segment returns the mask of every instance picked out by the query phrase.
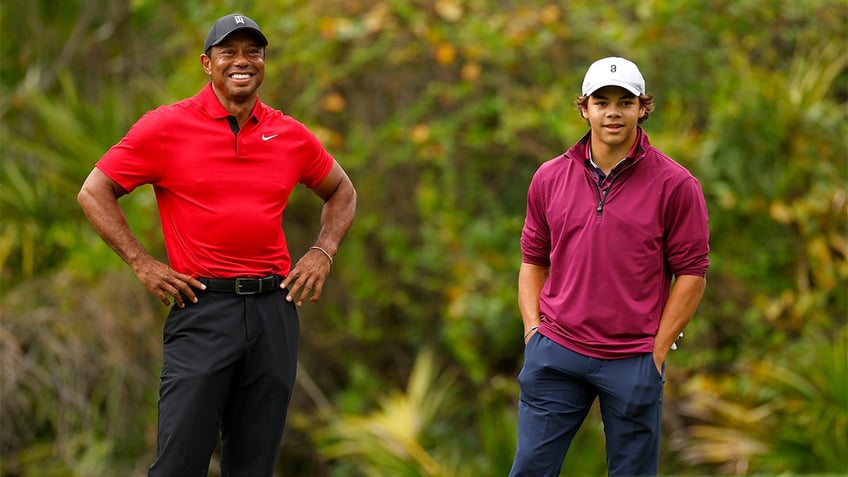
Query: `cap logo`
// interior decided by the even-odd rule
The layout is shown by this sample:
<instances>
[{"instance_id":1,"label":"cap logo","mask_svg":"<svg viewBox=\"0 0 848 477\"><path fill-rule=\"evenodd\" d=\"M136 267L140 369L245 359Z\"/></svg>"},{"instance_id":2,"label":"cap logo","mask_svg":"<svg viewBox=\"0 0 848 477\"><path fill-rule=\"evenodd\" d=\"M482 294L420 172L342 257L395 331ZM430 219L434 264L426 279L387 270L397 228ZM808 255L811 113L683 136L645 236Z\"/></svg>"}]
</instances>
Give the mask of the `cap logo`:
<instances>
[{"instance_id":1,"label":"cap logo","mask_svg":"<svg viewBox=\"0 0 848 477\"><path fill-rule=\"evenodd\" d=\"M237 25L238 24L245 24L245 22L243 16L235 16L234 19Z\"/></svg>"},{"instance_id":2,"label":"cap logo","mask_svg":"<svg viewBox=\"0 0 848 477\"><path fill-rule=\"evenodd\" d=\"M615 73L617 69L617 66L615 64L611 64L610 67L610 71L611 73Z\"/></svg>"}]
</instances>

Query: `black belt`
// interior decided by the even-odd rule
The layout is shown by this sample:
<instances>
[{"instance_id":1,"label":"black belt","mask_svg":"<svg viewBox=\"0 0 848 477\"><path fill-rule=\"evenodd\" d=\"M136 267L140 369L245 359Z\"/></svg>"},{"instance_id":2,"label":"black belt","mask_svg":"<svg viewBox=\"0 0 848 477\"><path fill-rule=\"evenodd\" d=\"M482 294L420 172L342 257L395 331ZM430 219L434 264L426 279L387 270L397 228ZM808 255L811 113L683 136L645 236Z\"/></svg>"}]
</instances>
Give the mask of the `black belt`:
<instances>
[{"instance_id":1,"label":"black belt","mask_svg":"<svg viewBox=\"0 0 848 477\"><path fill-rule=\"evenodd\" d=\"M206 285L206 291L235 293L237 295L249 295L258 294L278 290L283 278L277 275L270 275L262 278L239 278L225 279L205 278L201 277L197 279Z\"/></svg>"}]
</instances>

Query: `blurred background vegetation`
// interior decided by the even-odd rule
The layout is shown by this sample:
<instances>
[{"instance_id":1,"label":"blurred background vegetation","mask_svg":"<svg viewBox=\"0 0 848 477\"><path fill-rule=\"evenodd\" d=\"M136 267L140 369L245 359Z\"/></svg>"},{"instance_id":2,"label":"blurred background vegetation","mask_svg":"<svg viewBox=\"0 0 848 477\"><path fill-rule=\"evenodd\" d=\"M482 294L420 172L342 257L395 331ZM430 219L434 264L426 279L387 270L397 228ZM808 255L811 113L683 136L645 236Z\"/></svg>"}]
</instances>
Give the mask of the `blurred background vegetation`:
<instances>
[{"instance_id":1,"label":"blurred background vegetation","mask_svg":"<svg viewBox=\"0 0 848 477\"><path fill-rule=\"evenodd\" d=\"M572 105L587 65L601 56L622 55L638 62L658 103L646 126L652 142L700 177L711 211L712 261L705 299L668 366L661 465L663 475L767 474L784 475L848 473L848 296L848 138L848 3L844 0L618 0L414 0L100 1L4 0L0 6L0 145L2 156L0 186L0 372L0 476L145 476L155 447L156 399L163 309L89 227L74 198L94 162L147 110L194 94L206 83L198 58L207 29L218 16L237 10L258 21L270 40L262 100L300 119L315 131L350 174L361 195L357 221L338 256L322 304L304 306L300 371L279 462L278 476L408 476L458 477L506 475L514 450L516 385L523 349L515 289L526 188L537 166L571 146L587 129ZM602 428L595 409L566 458L564 475L605 475ZM293 197L284 223L294 257L301 255L315 236L320 203L302 188ZM165 257L151 188L121 200L135 232L155 255Z\"/></svg>"}]
</instances>

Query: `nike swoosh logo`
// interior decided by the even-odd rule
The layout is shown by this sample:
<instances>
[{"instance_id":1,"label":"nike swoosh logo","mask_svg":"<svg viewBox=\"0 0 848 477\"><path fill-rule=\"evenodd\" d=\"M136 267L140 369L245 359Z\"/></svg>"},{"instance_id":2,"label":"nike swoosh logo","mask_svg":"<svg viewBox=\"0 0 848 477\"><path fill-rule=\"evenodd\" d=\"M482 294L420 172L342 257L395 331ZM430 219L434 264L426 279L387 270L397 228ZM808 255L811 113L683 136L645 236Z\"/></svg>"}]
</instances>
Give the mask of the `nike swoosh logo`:
<instances>
[{"instance_id":1,"label":"nike swoosh logo","mask_svg":"<svg viewBox=\"0 0 848 477\"><path fill-rule=\"evenodd\" d=\"M277 134L272 135L268 136L265 136L263 133L262 138L263 141L267 141L279 135Z\"/></svg>"}]
</instances>

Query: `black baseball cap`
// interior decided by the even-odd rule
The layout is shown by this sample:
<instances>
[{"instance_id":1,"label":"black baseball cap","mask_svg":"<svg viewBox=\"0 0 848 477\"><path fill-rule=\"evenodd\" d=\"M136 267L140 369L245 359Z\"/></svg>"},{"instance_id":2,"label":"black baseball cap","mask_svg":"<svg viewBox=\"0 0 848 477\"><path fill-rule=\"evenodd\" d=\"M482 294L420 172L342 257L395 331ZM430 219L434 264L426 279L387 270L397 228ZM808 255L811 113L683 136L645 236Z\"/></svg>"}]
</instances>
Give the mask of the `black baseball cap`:
<instances>
[{"instance_id":1,"label":"black baseball cap","mask_svg":"<svg viewBox=\"0 0 848 477\"><path fill-rule=\"evenodd\" d=\"M204 53L208 54L211 48L218 44L231 34L237 31L244 30L250 31L256 35L263 47L267 45L268 41L256 22L246 16L237 13L233 13L220 18L216 21L206 36L204 47Z\"/></svg>"}]
</instances>

